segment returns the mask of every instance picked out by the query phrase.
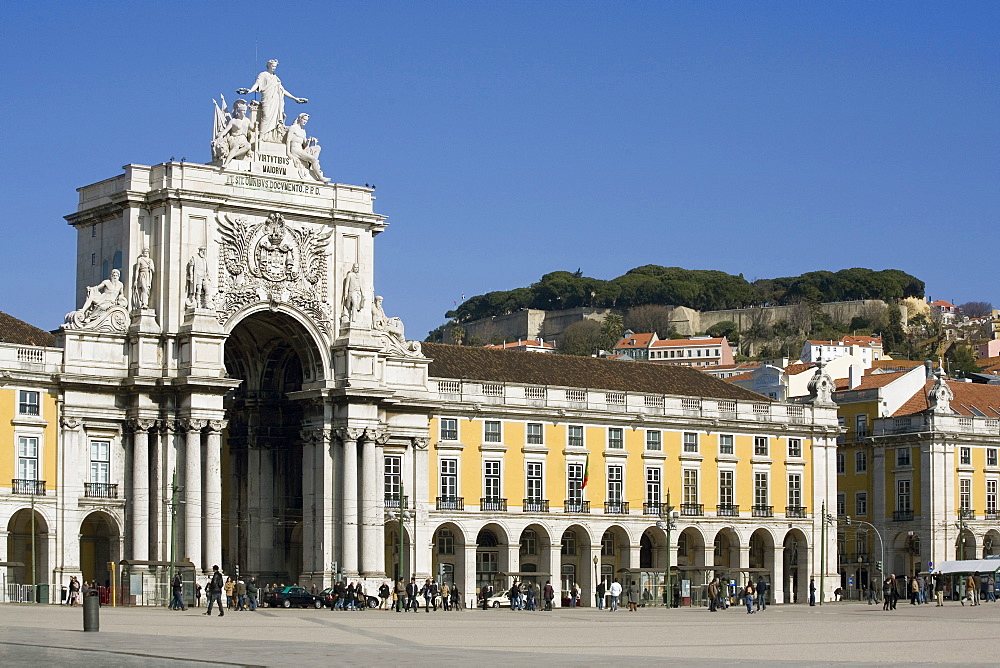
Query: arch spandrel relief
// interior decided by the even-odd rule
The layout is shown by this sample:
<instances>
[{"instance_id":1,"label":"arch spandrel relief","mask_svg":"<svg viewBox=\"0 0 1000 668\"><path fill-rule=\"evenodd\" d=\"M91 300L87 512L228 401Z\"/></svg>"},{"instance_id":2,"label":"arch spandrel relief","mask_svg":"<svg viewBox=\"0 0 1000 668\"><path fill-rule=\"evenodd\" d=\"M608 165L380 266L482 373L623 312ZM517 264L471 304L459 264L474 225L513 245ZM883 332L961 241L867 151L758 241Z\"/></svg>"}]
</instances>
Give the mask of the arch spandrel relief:
<instances>
[{"instance_id":1,"label":"arch spandrel relief","mask_svg":"<svg viewBox=\"0 0 1000 668\"><path fill-rule=\"evenodd\" d=\"M220 323L224 323L237 311L253 303L291 304L309 316L325 334L333 336L334 315L327 301L327 248L333 230L287 224L282 214L275 212L263 220L226 213L218 216L221 252L219 304Z\"/></svg>"}]
</instances>

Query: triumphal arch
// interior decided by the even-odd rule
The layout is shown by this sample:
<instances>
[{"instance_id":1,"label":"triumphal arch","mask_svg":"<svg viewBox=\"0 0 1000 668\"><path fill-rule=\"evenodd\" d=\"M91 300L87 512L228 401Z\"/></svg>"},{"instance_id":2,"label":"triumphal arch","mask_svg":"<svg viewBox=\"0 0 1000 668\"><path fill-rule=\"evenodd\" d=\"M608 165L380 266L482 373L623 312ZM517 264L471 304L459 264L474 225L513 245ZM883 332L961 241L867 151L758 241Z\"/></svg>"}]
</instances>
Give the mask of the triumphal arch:
<instances>
[{"instance_id":1,"label":"triumphal arch","mask_svg":"<svg viewBox=\"0 0 1000 668\"><path fill-rule=\"evenodd\" d=\"M236 565L266 581L330 584L334 569L350 578L385 576L383 453L401 453L418 496L427 492L426 448L432 401L427 382L428 361L417 342L406 340L400 319L387 316L373 284L374 240L388 224L374 209L373 188L331 182L320 166L321 143L305 131L310 115L286 113L285 106L308 101L289 94L276 74L277 61L270 61L251 88L236 88L239 99L216 103L209 164L172 160L155 166L128 164L120 175L79 189L79 208L66 218L78 233L76 310L69 313L59 335L65 351L62 441L85 467L87 443L98 437L111 442L111 465L124 467L127 503L120 510L123 557L140 562L187 558L202 570ZM429 564L416 563L414 571L429 572Z\"/></svg>"}]
</instances>

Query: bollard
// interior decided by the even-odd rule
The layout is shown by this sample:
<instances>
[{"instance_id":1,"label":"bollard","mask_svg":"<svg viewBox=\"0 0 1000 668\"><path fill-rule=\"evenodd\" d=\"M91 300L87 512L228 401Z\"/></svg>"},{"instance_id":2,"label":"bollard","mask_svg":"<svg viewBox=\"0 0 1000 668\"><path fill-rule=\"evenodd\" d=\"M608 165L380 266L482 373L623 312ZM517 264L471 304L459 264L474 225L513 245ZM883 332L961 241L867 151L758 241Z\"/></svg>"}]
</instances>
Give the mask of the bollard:
<instances>
[{"instance_id":1,"label":"bollard","mask_svg":"<svg viewBox=\"0 0 1000 668\"><path fill-rule=\"evenodd\" d=\"M99 593L97 588L90 588L83 591L83 619L85 632L99 632L99 618L100 602Z\"/></svg>"}]
</instances>

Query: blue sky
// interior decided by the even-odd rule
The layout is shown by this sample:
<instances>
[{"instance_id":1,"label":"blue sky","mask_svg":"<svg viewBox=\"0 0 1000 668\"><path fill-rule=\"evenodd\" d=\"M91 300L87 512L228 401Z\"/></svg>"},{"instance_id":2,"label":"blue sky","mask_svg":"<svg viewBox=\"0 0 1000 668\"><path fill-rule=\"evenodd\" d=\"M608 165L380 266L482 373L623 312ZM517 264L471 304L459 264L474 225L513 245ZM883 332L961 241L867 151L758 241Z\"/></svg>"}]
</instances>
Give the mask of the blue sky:
<instances>
[{"instance_id":1,"label":"blue sky","mask_svg":"<svg viewBox=\"0 0 1000 668\"><path fill-rule=\"evenodd\" d=\"M1000 204L1000 2L370 2L87 3L6 1L0 7L0 29L8 94L4 97L0 194L4 214L0 309L48 330L57 327L74 305L75 234L62 218L76 207L76 188L120 173L124 163L156 164L173 156L208 162L213 97L250 85L268 58L279 58L282 81L293 94L309 98L310 129L323 143L323 170L337 182L378 184L376 209L389 217L390 228L376 239L376 288L389 314L403 317L409 338L422 339L463 296L527 285L560 268L606 280L647 263L742 273L749 279L851 267L898 268L924 279L933 298L1000 302L997 256Z\"/></svg>"}]
</instances>

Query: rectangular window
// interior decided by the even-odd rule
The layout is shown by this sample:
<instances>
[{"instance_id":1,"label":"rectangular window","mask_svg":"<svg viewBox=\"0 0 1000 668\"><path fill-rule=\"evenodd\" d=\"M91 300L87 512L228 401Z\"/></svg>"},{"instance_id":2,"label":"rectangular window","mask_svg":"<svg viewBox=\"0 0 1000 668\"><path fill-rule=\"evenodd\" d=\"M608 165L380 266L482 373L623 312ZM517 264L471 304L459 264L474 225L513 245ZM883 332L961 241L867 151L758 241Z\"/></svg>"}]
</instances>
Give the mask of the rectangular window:
<instances>
[{"instance_id":1,"label":"rectangular window","mask_svg":"<svg viewBox=\"0 0 1000 668\"><path fill-rule=\"evenodd\" d=\"M724 434L719 436L720 454L734 454L734 436Z\"/></svg>"},{"instance_id":2,"label":"rectangular window","mask_svg":"<svg viewBox=\"0 0 1000 668\"><path fill-rule=\"evenodd\" d=\"M582 464L569 464L567 472L567 500L574 502L579 502L583 500L583 490L582 485L583 481L584 467Z\"/></svg>"},{"instance_id":3,"label":"rectangular window","mask_svg":"<svg viewBox=\"0 0 1000 668\"><path fill-rule=\"evenodd\" d=\"M501 425L500 421L492 421L488 420L484 422L485 433L484 431L484 441L488 443L498 443L502 442L501 433Z\"/></svg>"},{"instance_id":4,"label":"rectangular window","mask_svg":"<svg viewBox=\"0 0 1000 668\"><path fill-rule=\"evenodd\" d=\"M960 447L960 465L971 465L971 448L967 447Z\"/></svg>"},{"instance_id":5,"label":"rectangular window","mask_svg":"<svg viewBox=\"0 0 1000 668\"><path fill-rule=\"evenodd\" d=\"M661 503L661 471L659 468L651 467L646 469L646 503L652 505L657 505Z\"/></svg>"},{"instance_id":6,"label":"rectangular window","mask_svg":"<svg viewBox=\"0 0 1000 668\"><path fill-rule=\"evenodd\" d=\"M907 479L897 481L897 511L908 512L912 510L911 501L911 481Z\"/></svg>"},{"instance_id":7,"label":"rectangular window","mask_svg":"<svg viewBox=\"0 0 1000 668\"><path fill-rule=\"evenodd\" d=\"M440 493L441 497L451 500L455 499L458 495L458 476L457 472L458 464L458 460L453 458L440 460Z\"/></svg>"},{"instance_id":8,"label":"rectangular window","mask_svg":"<svg viewBox=\"0 0 1000 668\"><path fill-rule=\"evenodd\" d=\"M102 440L91 441L90 474L90 482L95 483L110 483L110 441Z\"/></svg>"},{"instance_id":9,"label":"rectangular window","mask_svg":"<svg viewBox=\"0 0 1000 668\"><path fill-rule=\"evenodd\" d=\"M837 516L846 516L846 494L842 492L837 494L836 510Z\"/></svg>"},{"instance_id":10,"label":"rectangular window","mask_svg":"<svg viewBox=\"0 0 1000 668\"><path fill-rule=\"evenodd\" d=\"M540 462L527 462L526 467L526 498L530 500L537 501L542 500L543 496L543 490L542 486L543 478L543 464Z\"/></svg>"},{"instance_id":11,"label":"rectangular window","mask_svg":"<svg viewBox=\"0 0 1000 668\"><path fill-rule=\"evenodd\" d=\"M802 503L801 474L788 474L788 506L801 507Z\"/></svg>"},{"instance_id":12,"label":"rectangular window","mask_svg":"<svg viewBox=\"0 0 1000 668\"><path fill-rule=\"evenodd\" d=\"M856 492L856 503L855 514L859 516L867 516L867 492Z\"/></svg>"},{"instance_id":13,"label":"rectangular window","mask_svg":"<svg viewBox=\"0 0 1000 668\"><path fill-rule=\"evenodd\" d=\"M857 439L863 438L867 436L867 414L861 414L856 416L855 423L855 430Z\"/></svg>"},{"instance_id":14,"label":"rectangular window","mask_svg":"<svg viewBox=\"0 0 1000 668\"><path fill-rule=\"evenodd\" d=\"M484 497L488 499L497 499L501 498L501 477L500 472L502 463L498 460L488 460L484 462Z\"/></svg>"},{"instance_id":15,"label":"rectangular window","mask_svg":"<svg viewBox=\"0 0 1000 668\"><path fill-rule=\"evenodd\" d=\"M440 421L440 440L445 441L458 441L458 434L457 419L451 418L442 418Z\"/></svg>"},{"instance_id":16,"label":"rectangular window","mask_svg":"<svg viewBox=\"0 0 1000 668\"><path fill-rule=\"evenodd\" d=\"M624 447L623 438L623 428L608 428L608 436L607 447L610 449L621 449Z\"/></svg>"},{"instance_id":17,"label":"rectangular window","mask_svg":"<svg viewBox=\"0 0 1000 668\"><path fill-rule=\"evenodd\" d=\"M582 426L574 425L568 426L568 446L573 447L584 447L584 435Z\"/></svg>"},{"instance_id":18,"label":"rectangular window","mask_svg":"<svg viewBox=\"0 0 1000 668\"><path fill-rule=\"evenodd\" d=\"M986 453L986 460L987 466L994 467L998 465L998 448L987 448Z\"/></svg>"},{"instance_id":19,"label":"rectangular window","mask_svg":"<svg viewBox=\"0 0 1000 668\"><path fill-rule=\"evenodd\" d=\"M527 443L533 445L543 445L543 429L541 423L527 423Z\"/></svg>"},{"instance_id":20,"label":"rectangular window","mask_svg":"<svg viewBox=\"0 0 1000 668\"><path fill-rule=\"evenodd\" d=\"M384 456L384 490L385 498L397 500L400 493L401 471L401 457L397 456Z\"/></svg>"},{"instance_id":21,"label":"rectangular window","mask_svg":"<svg viewBox=\"0 0 1000 668\"><path fill-rule=\"evenodd\" d=\"M18 410L19 414L24 415L38 416L40 414L39 405L39 392L35 391L29 391L21 390L19 393L19 399Z\"/></svg>"},{"instance_id":22,"label":"rectangular window","mask_svg":"<svg viewBox=\"0 0 1000 668\"><path fill-rule=\"evenodd\" d=\"M971 509L971 495L972 481L969 479L960 479L960 508L963 510L967 510Z\"/></svg>"},{"instance_id":23,"label":"rectangular window","mask_svg":"<svg viewBox=\"0 0 1000 668\"><path fill-rule=\"evenodd\" d=\"M38 437L19 437L18 442L18 453L17 474L19 479L26 480L38 480Z\"/></svg>"},{"instance_id":24,"label":"rectangular window","mask_svg":"<svg viewBox=\"0 0 1000 668\"><path fill-rule=\"evenodd\" d=\"M855 454L855 473L863 473L867 472L867 452L863 450L858 450Z\"/></svg>"},{"instance_id":25,"label":"rectangular window","mask_svg":"<svg viewBox=\"0 0 1000 668\"><path fill-rule=\"evenodd\" d=\"M769 452L768 438L764 436L756 436L754 439L754 456L767 456Z\"/></svg>"},{"instance_id":26,"label":"rectangular window","mask_svg":"<svg viewBox=\"0 0 1000 668\"><path fill-rule=\"evenodd\" d=\"M609 502L620 503L623 499L623 466L614 465L608 467L608 485L607 498Z\"/></svg>"},{"instance_id":27,"label":"rectangular window","mask_svg":"<svg viewBox=\"0 0 1000 668\"><path fill-rule=\"evenodd\" d=\"M646 442L645 446L646 450L655 451L659 451L662 449L661 432L658 430L646 430Z\"/></svg>"},{"instance_id":28,"label":"rectangular window","mask_svg":"<svg viewBox=\"0 0 1000 668\"><path fill-rule=\"evenodd\" d=\"M994 479L986 480L986 513L997 513L997 495L998 481Z\"/></svg>"},{"instance_id":29,"label":"rectangular window","mask_svg":"<svg viewBox=\"0 0 1000 668\"><path fill-rule=\"evenodd\" d=\"M768 505L769 498L768 489L768 474L765 472L754 472L754 501L755 505L762 506Z\"/></svg>"},{"instance_id":30,"label":"rectangular window","mask_svg":"<svg viewBox=\"0 0 1000 668\"><path fill-rule=\"evenodd\" d=\"M836 457L836 470L837 474L845 474L846 470L846 456L844 452L837 452Z\"/></svg>"},{"instance_id":31,"label":"rectangular window","mask_svg":"<svg viewBox=\"0 0 1000 668\"><path fill-rule=\"evenodd\" d=\"M683 472L683 499L685 504L698 504L698 470L686 469Z\"/></svg>"},{"instance_id":32,"label":"rectangular window","mask_svg":"<svg viewBox=\"0 0 1000 668\"><path fill-rule=\"evenodd\" d=\"M734 490L734 476L735 472L731 470L719 470L719 503L723 505L733 505L735 497Z\"/></svg>"},{"instance_id":33,"label":"rectangular window","mask_svg":"<svg viewBox=\"0 0 1000 668\"><path fill-rule=\"evenodd\" d=\"M696 433L685 432L683 435L683 452L691 452L698 453L698 434Z\"/></svg>"},{"instance_id":34,"label":"rectangular window","mask_svg":"<svg viewBox=\"0 0 1000 668\"><path fill-rule=\"evenodd\" d=\"M802 458L802 443L801 439L793 438L788 439L788 457L793 458Z\"/></svg>"},{"instance_id":35,"label":"rectangular window","mask_svg":"<svg viewBox=\"0 0 1000 668\"><path fill-rule=\"evenodd\" d=\"M911 466L911 451L909 447L896 448L896 463L897 467Z\"/></svg>"}]
</instances>

